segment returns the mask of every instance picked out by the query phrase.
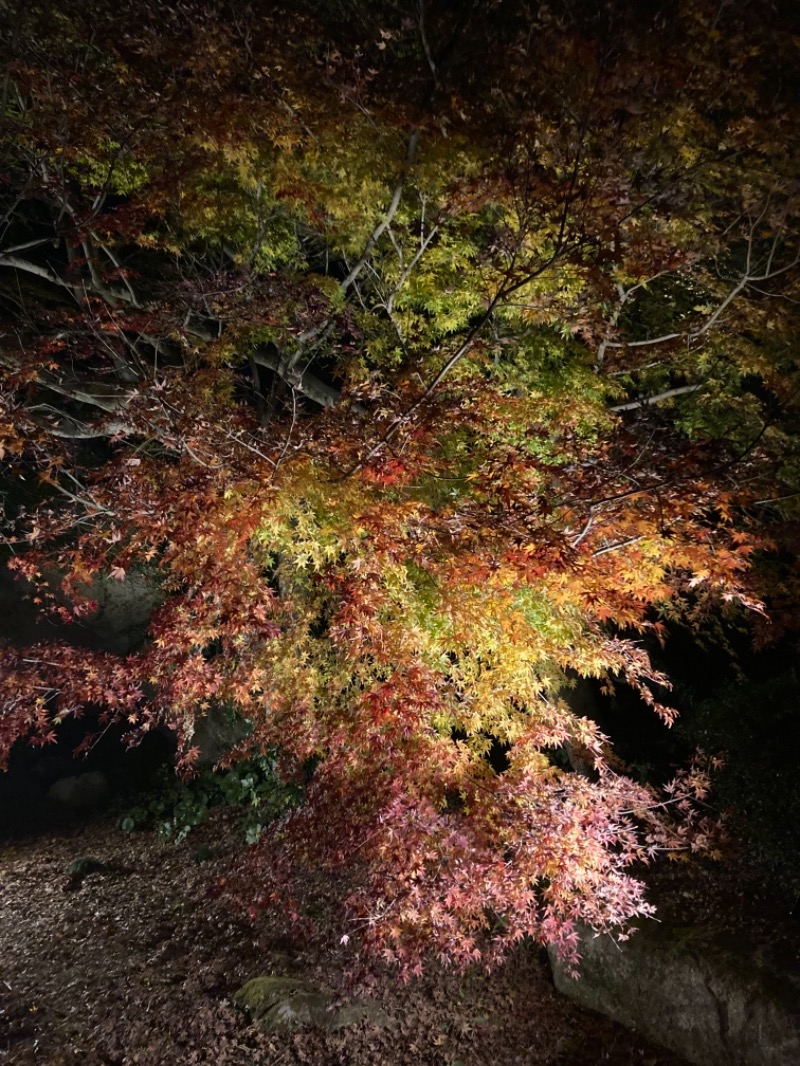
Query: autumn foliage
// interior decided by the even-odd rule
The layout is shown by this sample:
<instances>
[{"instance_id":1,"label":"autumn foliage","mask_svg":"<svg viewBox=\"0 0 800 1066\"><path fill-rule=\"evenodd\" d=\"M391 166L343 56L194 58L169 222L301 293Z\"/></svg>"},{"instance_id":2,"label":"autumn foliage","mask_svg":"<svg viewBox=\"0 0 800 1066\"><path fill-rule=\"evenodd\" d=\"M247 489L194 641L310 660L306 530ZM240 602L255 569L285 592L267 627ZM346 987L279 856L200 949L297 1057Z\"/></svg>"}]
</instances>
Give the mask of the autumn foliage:
<instances>
[{"instance_id":1,"label":"autumn foliage","mask_svg":"<svg viewBox=\"0 0 800 1066\"><path fill-rule=\"evenodd\" d=\"M254 910L278 906L304 920L315 885L329 903L328 929L411 970L428 947L447 963L492 962L523 936L571 949L577 921L614 929L650 909L630 866L660 849L703 845L690 801L706 788L699 765L681 773L665 794L629 780L594 723L570 710L568 689L576 677L632 686L668 725L667 679L654 672L642 643L678 616L694 624L775 602L777 626L788 616L797 511L798 114L789 12L764 18L761 5L684 0L674 18L634 2L464 5L352 3L90 5L67 2L20 7L4 89L0 296L7 324L0 356L0 450L8 492L8 565L35 584L43 607L80 620L95 576L146 573L164 592L143 647L124 658L58 645L1 648L0 755L22 738L45 744L60 722L90 706L127 725L131 743L161 723L178 732L181 770L191 772L195 722L211 706L228 706L253 722L248 746L280 750L285 772L308 780L303 804L273 827L227 887Z\"/></svg>"}]
</instances>

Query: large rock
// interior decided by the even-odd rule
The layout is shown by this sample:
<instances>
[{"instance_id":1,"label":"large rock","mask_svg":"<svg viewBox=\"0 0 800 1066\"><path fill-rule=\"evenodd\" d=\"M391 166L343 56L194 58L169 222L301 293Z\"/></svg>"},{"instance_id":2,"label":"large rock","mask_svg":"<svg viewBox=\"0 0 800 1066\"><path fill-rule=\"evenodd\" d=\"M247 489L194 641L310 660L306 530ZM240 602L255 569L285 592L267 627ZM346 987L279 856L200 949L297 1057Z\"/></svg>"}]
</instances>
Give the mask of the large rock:
<instances>
[{"instance_id":1,"label":"large rock","mask_svg":"<svg viewBox=\"0 0 800 1066\"><path fill-rule=\"evenodd\" d=\"M290 1031L312 1026L329 1030L346 1027L363 1021L382 1026L388 1024L388 1019L378 1004L367 1000L354 1000L347 1004L335 1006L335 995L328 990L316 988L299 979L282 976L263 976L252 979L236 992L233 998L236 1005L249 1012L254 1021L268 1031Z\"/></svg>"},{"instance_id":2,"label":"large rock","mask_svg":"<svg viewBox=\"0 0 800 1066\"><path fill-rule=\"evenodd\" d=\"M582 930L580 975L573 979L552 949L550 954L556 988L581 1005L610 1017L648 1039L671 1050L700 1066L796 1066L800 1061L800 966L792 968L769 958L766 951L755 950L737 938L727 938L699 928L649 922L640 927L630 939L620 945L608 936L595 937L589 930Z\"/></svg>"},{"instance_id":3,"label":"large rock","mask_svg":"<svg viewBox=\"0 0 800 1066\"><path fill-rule=\"evenodd\" d=\"M87 598L96 602L97 607L94 613L85 619L84 626L90 631L101 647L116 654L125 655L140 646L146 638L151 615L155 609L163 603L164 595L159 584L152 575L131 570L121 582L109 576L98 577L86 591Z\"/></svg>"},{"instance_id":4,"label":"large rock","mask_svg":"<svg viewBox=\"0 0 800 1066\"><path fill-rule=\"evenodd\" d=\"M105 774L99 771L94 771L79 775L61 778L52 785L47 794L49 798L75 810L85 810L102 805L109 795L109 783Z\"/></svg>"},{"instance_id":5,"label":"large rock","mask_svg":"<svg viewBox=\"0 0 800 1066\"><path fill-rule=\"evenodd\" d=\"M214 706L197 722L191 744L199 748L200 754L195 765L197 769L205 769L213 767L218 761L252 732L251 722L224 706Z\"/></svg>"},{"instance_id":6,"label":"large rock","mask_svg":"<svg viewBox=\"0 0 800 1066\"><path fill-rule=\"evenodd\" d=\"M121 655L128 654L145 640L152 612L164 601L164 595L154 574L132 571L121 582L108 575L98 576L92 583L82 589L84 599L96 603L95 610L78 623L63 624L41 614L30 597L37 591L28 581L18 578L8 570L4 559L0 555L0 639L8 639L12 644L23 645L40 641L63 641L74 646L106 651ZM53 587L58 589L62 575L55 571L48 571L47 575Z\"/></svg>"}]
</instances>

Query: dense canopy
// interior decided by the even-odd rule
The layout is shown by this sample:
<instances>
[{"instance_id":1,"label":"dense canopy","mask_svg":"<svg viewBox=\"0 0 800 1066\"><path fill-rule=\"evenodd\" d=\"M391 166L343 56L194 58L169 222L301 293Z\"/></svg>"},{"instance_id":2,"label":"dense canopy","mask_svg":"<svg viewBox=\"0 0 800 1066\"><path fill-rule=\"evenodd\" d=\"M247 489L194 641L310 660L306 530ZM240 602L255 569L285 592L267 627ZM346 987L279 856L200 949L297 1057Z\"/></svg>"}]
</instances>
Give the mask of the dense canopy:
<instances>
[{"instance_id":1,"label":"dense canopy","mask_svg":"<svg viewBox=\"0 0 800 1066\"><path fill-rule=\"evenodd\" d=\"M128 725L131 742L161 723L178 730L183 770L192 770L197 717L222 705L253 722L249 746L279 751L285 773L305 779L304 802L272 827L228 886L256 910L276 903L303 918L313 885L337 934L410 968L428 946L447 962L492 961L523 935L571 948L577 920L610 929L649 908L629 867L658 848L703 843L690 821L668 822L658 793L627 778L595 724L569 707L575 677L630 685L669 723L664 679L653 670L643 642L677 617L699 628L732 613L769 614L774 633L791 622L797 515L800 105L793 3L687 0L679 3L331 0L279 4L31 1L9 18L10 62L2 85L0 438L9 565L38 584L43 605L75 619L88 612L92 578L144 573L163 589L145 645L123 658L63 645L1 648L0 755L21 737L47 742L58 723L90 706ZM690 768L670 793L679 809L704 787L703 774Z\"/></svg>"}]
</instances>

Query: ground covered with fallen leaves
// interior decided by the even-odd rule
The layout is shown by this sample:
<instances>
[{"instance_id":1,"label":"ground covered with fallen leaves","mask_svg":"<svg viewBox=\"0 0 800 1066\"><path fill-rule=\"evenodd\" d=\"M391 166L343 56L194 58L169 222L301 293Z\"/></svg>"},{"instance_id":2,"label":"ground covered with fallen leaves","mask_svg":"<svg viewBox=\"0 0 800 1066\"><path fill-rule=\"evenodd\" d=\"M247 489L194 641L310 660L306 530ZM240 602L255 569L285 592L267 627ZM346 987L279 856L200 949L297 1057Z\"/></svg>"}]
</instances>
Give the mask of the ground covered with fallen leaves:
<instances>
[{"instance_id":1,"label":"ground covered with fallen leaves","mask_svg":"<svg viewBox=\"0 0 800 1066\"><path fill-rule=\"evenodd\" d=\"M61 1066L166 1066L207 1063L216 1066L287 1066L300 1063L358 1066L505 1066L510 1064L679 1066L683 1060L647 1045L614 1023L574 1006L554 991L545 957L534 949L521 950L500 972L457 975L430 967L421 979L400 985L390 973L380 974L374 991L391 1020L387 1029L365 1024L333 1032L310 1031L278 1036L260 1031L232 1002L233 993L250 977L272 973L288 974L340 989L347 960L336 945L325 951L277 940L267 927L253 927L210 891L243 846L232 811L220 808L181 845L161 841L154 832L122 833L111 816L33 831L0 842L0 1064ZM87 857L106 867L80 877L70 876L68 866Z\"/></svg>"}]
</instances>

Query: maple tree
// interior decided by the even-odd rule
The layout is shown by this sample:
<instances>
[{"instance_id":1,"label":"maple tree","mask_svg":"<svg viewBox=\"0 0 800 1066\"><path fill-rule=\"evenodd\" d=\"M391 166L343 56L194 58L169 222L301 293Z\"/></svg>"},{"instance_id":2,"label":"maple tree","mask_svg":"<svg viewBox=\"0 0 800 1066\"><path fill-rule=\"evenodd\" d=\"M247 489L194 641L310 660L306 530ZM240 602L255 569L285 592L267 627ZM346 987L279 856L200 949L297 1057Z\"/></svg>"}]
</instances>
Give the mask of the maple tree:
<instances>
[{"instance_id":1,"label":"maple tree","mask_svg":"<svg viewBox=\"0 0 800 1066\"><path fill-rule=\"evenodd\" d=\"M146 572L164 590L144 647L123 658L58 644L0 648L4 695L0 755L22 738L45 744L63 719L96 705L103 721L127 721L132 744L159 723L177 731L180 769L191 773L195 722L212 704L231 707L253 724L245 749L280 750L286 773L309 772L304 802L267 832L230 887L255 910L277 904L298 914L317 871L342 887L337 931L409 970L429 946L447 963L492 962L524 935L572 950L578 920L608 930L650 910L630 865L664 847L701 846L689 802L707 787L701 767L680 774L666 796L626 778L595 723L573 712L566 697L575 676L632 685L654 712L672 721L641 637L662 635L665 620L761 611L772 589L752 554L772 552L786 590L797 507L798 120L789 9L688 0L672 16L631 3L465 4L456 18L442 5L360 4L140 4L135 16L104 4L20 5L3 90L1 294L7 323L1 360L0 454L10 480L37 475L44 499L9 508L10 564L62 618L85 615L92 578Z\"/></svg>"}]
</instances>

